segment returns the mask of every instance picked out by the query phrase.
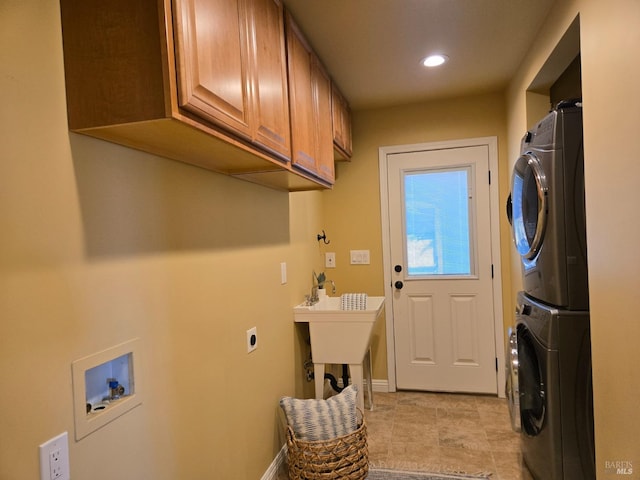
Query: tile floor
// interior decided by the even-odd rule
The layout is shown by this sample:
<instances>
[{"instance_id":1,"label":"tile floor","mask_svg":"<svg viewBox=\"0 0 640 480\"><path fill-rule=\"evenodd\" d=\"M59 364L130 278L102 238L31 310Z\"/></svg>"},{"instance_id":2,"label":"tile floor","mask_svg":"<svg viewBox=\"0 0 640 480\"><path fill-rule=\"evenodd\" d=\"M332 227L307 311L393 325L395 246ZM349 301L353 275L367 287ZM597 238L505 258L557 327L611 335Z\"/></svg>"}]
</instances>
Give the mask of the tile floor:
<instances>
[{"instance_id":1,"label":"tile floor","mask_svg":"<svg viewBox=\"0 0 640 480\"><path fill-rule=\"evenodd\" d=\"M369 459L373 467L446 473L491 474L491 480L533 480L523 466L520 451L519 435L512 432L506 400L491 396L412 392L374 393L375 409L365 412L368 429ZM282 472L277 479L287 479L286 473Z\"/></svg>"},{"instance_id":2,"label":"tile floor","mask_svg":"<svg viewBox=\"0 0 640 480\"><path fill-rule=\"evenodd\" d=\"M490 473L492 480L532 480L522 463L519 435L511 429L507 401L493 396L434 393L396 392L396 393L374 393L375 409L365 413L368 428L369 458L372 466L395 469L451 473Z\"/></svg>"}]
</instances>

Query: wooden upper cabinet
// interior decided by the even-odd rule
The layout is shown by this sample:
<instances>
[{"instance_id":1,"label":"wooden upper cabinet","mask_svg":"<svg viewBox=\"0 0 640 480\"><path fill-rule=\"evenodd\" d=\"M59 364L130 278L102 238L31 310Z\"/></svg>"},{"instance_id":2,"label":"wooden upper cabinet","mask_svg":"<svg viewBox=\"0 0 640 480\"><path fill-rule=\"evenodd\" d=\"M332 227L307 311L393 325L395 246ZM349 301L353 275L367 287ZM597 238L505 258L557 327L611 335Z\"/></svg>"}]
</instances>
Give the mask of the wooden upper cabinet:
<instances>
[{"instance_id":1,"label":"wooden upper cabinet","mask_svg":"<svg viewBox=\"0 0 640 480\"><path fill-rule=\"evenodd\" d=\"M332 83L332 112L333 140L336 152L336 159L342 160L351 158L352 154L351 116L350 108L346 100L343 95L334 83Z\"/></svg>"},{"instance_id":2,"label":"wooden upper cabinet","mask_svg":"<svg viewBox=\"0 0 640 480\"><path fill-rule=\"evenodd\" d=\"M326 117L330 118L330 92L327 97L327 77L318 60L306 43L298 43L290 36L288 57L282 0L126 0L111 2L106 9L103 0L60 0L69 129L76 132L278 189L291 191L323 189L333 185L333 165L326 162Z\"/></svg>"},{"instance_id":3,"label":"wooden upper cabinet","mask_svg":"<svg viewBox=\"0 0 640 480\"><path fill-rule=\"evenodd\" d=\"M314 109L313 105L314 101L311 85L311 54L305 43L301 33L293 22L292 18L287 13L286 30L289 78L290 104L290 115L292 127L292 163L296 166L317 174L315 155L315 139L313 113Z\"/></svg>"},{"instance_id":4,"label":"wooden upper cabinet","mask_svg":"<svg viewBox=\"0 0 640 480\"><path fill-rule=\"evenodd\" d=\"M278 0L174 0L174 25L178 80L179 106L184 109L253 142L286 159L290 159L290 142L287 85L283 19L283 7Z\"/></svg>"},{"instance_id":5,"label":"wooden upper cabinet","mask_svg":"<svg viewBox=\"0 0 640 480\"><path fill-rule=\"evenodd\" d=\"M253 138L262 145L275 153L280 154L287 159L291 157L289 100L283 6L280 0L252 0L249 9L249 24L251 52L251 71L254 113Z\"/></svg>"},{"instance_id":6,"label":"wooden upper cabinet","mask_svg":"<svg viewBox=\"0 0 640 480\"><path fill-rule=\"evenodd\" d=\"M331 110L331 87L328 75L302 33L289 13L286 13L286 29L290 98L290 107L292 131L292 165L315 175L333 185L335 177L333 164Z\"/></svg>"},{"instance_id":7,"label":"wooden upper cabinet","mask_svg":"<svg viewBox=\"0 0 640 480\"><path fill-rule=\"evenodd\" d=\"M249 53L246 4L244 0L175 0L174 5L174 20L176 55L178 66L179 105L186 110L220 125L229 127L239 134L250 138L250 89L248 73Z\"/></svg>"},{"instance_id":8,"label":"wooden upper cabinet","mask_svg":"<svg viewBox=\"0 0 640 480\"><path fill-rule=\"evenodd\" d=\"M316 127L317 145L316 149L318 173L320 177L333 183L335 179L335 167L333 151L333 139L331 97L331 80L327 72L320 62L317 56L312 64L312 84L314 91L314 102L316 118Z\"/></svg>"}]
</instances>

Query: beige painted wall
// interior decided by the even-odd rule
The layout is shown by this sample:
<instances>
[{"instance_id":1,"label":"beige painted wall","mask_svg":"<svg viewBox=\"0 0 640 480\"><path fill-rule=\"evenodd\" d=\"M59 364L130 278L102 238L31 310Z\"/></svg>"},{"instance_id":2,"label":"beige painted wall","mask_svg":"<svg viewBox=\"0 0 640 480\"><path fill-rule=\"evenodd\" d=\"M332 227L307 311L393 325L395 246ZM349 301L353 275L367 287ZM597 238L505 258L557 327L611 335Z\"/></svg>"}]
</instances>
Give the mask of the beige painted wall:
<instances>
[{"instance_id":1,"label":"beige painted wall","mask_svg":"<svg viewBox=\"0 0 640 480\"><path fill-rule=\"evenodd\" d=\"M0 398L0 480L38 479L38 445L65 430L70 434L71 476L76 479L155 479L159 480L221 478L254 480L261 477L284 442L278 435L277 403L280 396L303 392L301 360L305 357L304 334L293 326L291 307L300 301L310 286L311 269L319 267L315 236L322 223L321 192L295 193L279 192L75 134L67 131L59 7L56 1L12 0L0 2L0 154L0 377L3 386ZM142 342L142 373L146 394L145 403L77 443L73 438L71 362L137 336ZM246 329L257 325L260 347L249 356L246 352ZM288 262L288 283L280 286L280 265Z\"/></svg>"},{"instance_id":2,"label":"beige painted wall","mask_svg":"<svg viewBox=\"0 0 640 480\"><path fill-rule=\"evenodd\" d=\"M506 201L509 186L506 153L506 132L504 99L502 94L496 93L478 96L374 110L355 112L353 125L354 155L351 162L337 164L337 182L333 191L324 193L325 222L326 230L333 243L324 249L336 252L336 269L328 275L336 281L340 293L362 291L375 295L384 295L384 282L380 204L378 151L381 146L410 144L490 136L498 136L500 206ZM376 326L372 348L375 379L387 379L387 364L385 322L380 320ZM349 253L350 249L369 249L371 253L371 265L349 265ZM510 288L510 269L507 249L502 271L505 288ZM500 235L502 245L508 245L510 240L506 217L502 221ZM505 295L505 311L512 311L509 295Z\"/></svg>"},{"instance_id":3,"label":"beige painted wall","mask_svg":"<svg viewBox=\"0 0 640 480\"><path fill-rule=\"evenodd\" d=\"M640 23L640 3L634 0L617 0L605 3L594 0L562 0L557 3L507 91L505 103L490 101L481 97L372 111L356 112L354 120L354 161L338 165L339 182L334 191L324 195L325 225L334 242L331 251L336 251L338 267L331 275L343 291L365 290L382 295L383 283L378 181L378 146L435 141L471 136L500 135L500 202L506 198L510 170L519 153L521 136L540 113L539 102L528 103L526 90L573 20L580 14L584 112L586 195L589 255L597 467L598 478L617 478L610 462L631 461L637 471L640 466L639 416L634 405L640 391L634 366L640 359L636 340L640 335L640 324L633 313L633 301L640 286L637 275L640 258L635 240L640 234L635 211L636 180L640 175L640 163L635 161L635 138L640 115L637 87L640 83L640 65L635 59L640 48L640 30L630 27ZM520 288L519 265L504 221L501 231L503 258L505 324L512 323L508 313L513 311L513 299ZM384 327L379 323L374 342L374 378L386 379L386 349ZM372 265L368 267L348 265L348 250L366 248L372 252ZM506 115L502 115L501 106L506 104Z\"/></svg>"},{"instance_id":4,"label":"beige painted wall","mask_svg":"<svg viewBox=\"0 0 640 480\"><path fill-rule=\"evenodd\" d=\"M599 479L621 478L612 467L617 462L631 462L634 479L640 467L640 415L637 408L637 399L640 395L637 367L640 357L637 340L640 336L640 324L634 312L634 302L639 290L638 270L640 259L636 240L640 234L640 226L637 221L637 180L640 176L640 162L636 161L637 127L640 123L640 64L637 60L640 49L640 31L634 27L640 24L640 3L635 0L615 0L608 2L593 0L564 0L558 2L512 84L508 94L509 158L515 160L518 149L517 134L525 130L526 112L524 91L574 18L580 15L585 152L585 179L592 343L597 474Z\"/></svg>"},{"instance_id":5,"label":"beige painted wall","mask_svg":"<svg viewBox=\"0 0 640 480\"><path fill-rule=\"evenodd\" d=\"M506 103L499 94L355 113L354 160L338 166L338 185L331 193L280 193L145 154L67 133L59 13L56 2L6 0L0 4L0 84L3 106L0 110L0 377L5 385L0 400L0 479L9 480L38 478L37 445L66 429L73 436L70 367L73 360L137 336L143 340L143 374L148 395L145 404L70 447L73 478L111 479L107 459L116 458L121 479L209 478L214 470L222 478L259 479L281 445L277 432L276 403L280 395L310 391L300 374L305 332L292 326L290 309L308 289L310 269L321 269L324 250L337 252L338 269L329 273L341 292L364 290L381 296L383 290L377 159L379 146L494 135L499 137L501 203L506 197L509 172L527 124L526 87L575 16L580 12L585 126L585 150L598 478L618 478L606 470L606 461L631 461L640 469L640 417L636 408L639 323L633 312L638 264L635 181L640 175L634 139L640 119L638 103L640 32L640 4L635 0L559 0L508 91ZM375 378L386 378L384 329L379 327L374 342ZM512 292L518 289L516 274L509 282L512 260L502 261L505 286L505 312L511 312ZM372 263L369 267L348 265L348 249L371 249ZM245 354L244 331L255 324L260 332L260 348L252 355ZM279 286L279 262L289 264L289 284ZM500 237L505 255L512 251L508 231L503 223ZM314 235L324 227L333 243L319 247Z\"/></svg>"}]
</instances>

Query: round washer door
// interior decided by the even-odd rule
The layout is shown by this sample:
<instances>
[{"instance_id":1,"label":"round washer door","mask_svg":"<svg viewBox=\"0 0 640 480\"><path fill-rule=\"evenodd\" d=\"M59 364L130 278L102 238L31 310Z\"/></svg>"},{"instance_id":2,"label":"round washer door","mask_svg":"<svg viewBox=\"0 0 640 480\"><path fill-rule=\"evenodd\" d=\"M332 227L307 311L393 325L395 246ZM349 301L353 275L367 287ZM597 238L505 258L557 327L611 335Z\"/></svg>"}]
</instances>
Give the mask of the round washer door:
<instances>
[{"instance_id":1,"label":"round washer door","mask_svg":"<svg viewBox=\"0 0 640 480\"><path fill-rule=\"evenodd\" d=\"M545 423L546 409L546 398L545 381L543 377L543 369L536 351L534 336L524 324L518 324L517 331L518 371L521 425L521 429L529 436L537 436L542 430Z\"/></svg>"},{"instance_id":2,"label":"round washer door","mask_svg":"<svg viewBox=\"0 0 640 480\"><path fill-rule=\"evenodd\" d=\"M547 199L548 189L545 174L537 157L531 153L526 153L519 157L515 164L512 179L512 230L517 250L524 260L531 260L535 258L542 246L547 220Z\"/></svg>"}]
</instances>

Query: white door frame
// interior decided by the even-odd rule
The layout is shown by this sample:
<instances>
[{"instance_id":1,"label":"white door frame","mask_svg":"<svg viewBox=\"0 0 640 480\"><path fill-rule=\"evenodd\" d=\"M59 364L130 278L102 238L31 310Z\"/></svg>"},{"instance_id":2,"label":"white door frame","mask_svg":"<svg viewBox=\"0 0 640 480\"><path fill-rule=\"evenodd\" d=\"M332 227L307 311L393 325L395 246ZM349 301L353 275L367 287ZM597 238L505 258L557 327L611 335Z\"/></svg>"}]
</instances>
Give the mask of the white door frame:
<instances>
[{"instance_id":1,"label":"white door frame","mask_svg":"<svg viewBox=\"0 0 640 480\"><path fill-rule=\"evenodd\" d=\"M491 172L490 197L490 212L492 237L491 246L493 270L493 296L495 335L495 343L497 362L497 387L499 397L505 397L504 388L500 388L506 382L505 367L504 323L503 316L500 241L500 214L498 178L498 161L497 136L415 144L379 147L379 164L382 234L385 304L388 381L388 391L393 392L397 390L396 375L394 325L393 310L391 306L393 301L393 294L391 270L388 196L388 186L387 169L388 155L402 153L410 153L420 151L478 146L487 146L489 153L489 168Z\"/></svg>"}]
</instances>

